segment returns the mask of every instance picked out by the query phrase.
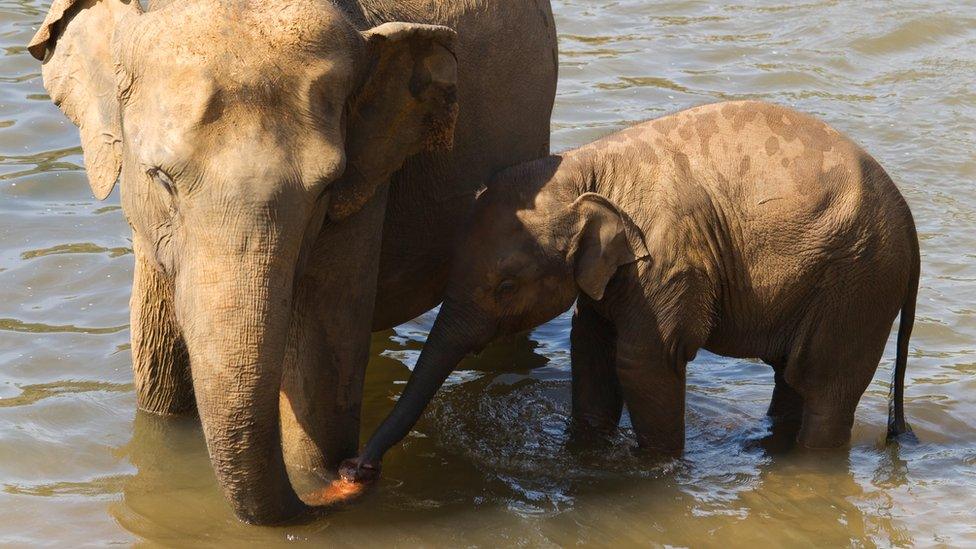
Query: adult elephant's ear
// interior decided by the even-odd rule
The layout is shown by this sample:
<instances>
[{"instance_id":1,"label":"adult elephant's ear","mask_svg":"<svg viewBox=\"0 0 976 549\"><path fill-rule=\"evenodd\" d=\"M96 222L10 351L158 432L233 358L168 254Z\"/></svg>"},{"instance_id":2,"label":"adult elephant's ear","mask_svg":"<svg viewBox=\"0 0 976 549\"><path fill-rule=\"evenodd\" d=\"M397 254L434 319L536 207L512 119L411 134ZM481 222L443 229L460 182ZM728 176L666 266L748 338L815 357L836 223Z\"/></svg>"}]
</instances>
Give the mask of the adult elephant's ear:
<instances>
[{"instance_id":1,"label":"adult elephant's ear","mask_svg":"<svg viewBox=\"0 0 976 549\"><path fill-rule=\"evenodd\" d=\"M402 164L407 157L425 150L446 149L452 147L457 110L457 63L454 47L456 36L454 30L441 26L395 22L383 24L364 32L368 55L368 71L363 84L351 101L347 123L346 151L347 167L346 174L335 186L330 204L330 218L340 219L358 211Z\"/></svg>"},{"instance_id":2,"label":"adult elephant's ear","mask_svg":"<svg viewBox=\"0 0 976 549\"><path fill-rule=\"evenodd\" d=\"M37 59L43 61L42 72L44 85L52 100L74 124L79 127L87 175L95 197L102 200L110 194L119 175L121 166L122 144L121 120L112 50L112 39L117 23L127 14L141 11L137 0L54 0L44 21L28 46L28 51Z\"/></svg>"},{"instance_id":3,"label":"adult elephant's ear","mask_svg":"<svg viewBox=\"0 0 976 549\"><path fill-rule=\"evenodd\" d=\"M621 266L650 256L643 234L623 212L611 201L597 193L584 193L570 206L578 215L569 255L574 265L574 273L578 287L593 300L602 300L607 285L617 269Z\"/></svg>"}]
</instances>

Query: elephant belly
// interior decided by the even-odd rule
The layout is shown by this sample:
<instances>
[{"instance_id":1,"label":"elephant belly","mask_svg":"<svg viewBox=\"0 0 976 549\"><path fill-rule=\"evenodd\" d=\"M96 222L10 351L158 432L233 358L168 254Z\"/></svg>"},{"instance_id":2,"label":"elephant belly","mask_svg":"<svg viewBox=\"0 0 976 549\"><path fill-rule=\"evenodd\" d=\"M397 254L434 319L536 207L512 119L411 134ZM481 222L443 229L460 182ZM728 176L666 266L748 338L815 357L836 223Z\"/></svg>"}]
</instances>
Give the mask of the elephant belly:
<instances>
[{"instance_id":1,"label":"elephant belly","mask_svg":"<svg viewBox=\"0 0 976 549\"><path fill-rule=\"evenodd\" d=\"M720 356L743 359L761 359L766 362L776 361L789 353L785 346L778 345L776 341L781 338L763 333L751 332L726 333L718 332L711 335L704 346L707 351Z\"/></svg>"}]
</instances>

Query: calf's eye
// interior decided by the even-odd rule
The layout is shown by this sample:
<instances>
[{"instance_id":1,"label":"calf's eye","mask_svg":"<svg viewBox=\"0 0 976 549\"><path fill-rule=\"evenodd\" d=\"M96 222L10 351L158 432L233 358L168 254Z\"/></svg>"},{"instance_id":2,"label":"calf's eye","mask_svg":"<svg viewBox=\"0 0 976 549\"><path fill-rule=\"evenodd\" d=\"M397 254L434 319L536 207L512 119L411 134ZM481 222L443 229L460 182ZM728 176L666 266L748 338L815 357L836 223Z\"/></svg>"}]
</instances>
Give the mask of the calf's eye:
<instances>
[{"instance_id":1,"label":"calf's eye","mask_svg":"<svg viewBox=\"0 0 976 549\"><path fill-rule=\"evenodd\" d=\"M508 295L514 293L517 287L517 285L515 281L511 279L505 279L499 283L497 290L499 294L504 295Z\"/></svg>"}]
</instances>

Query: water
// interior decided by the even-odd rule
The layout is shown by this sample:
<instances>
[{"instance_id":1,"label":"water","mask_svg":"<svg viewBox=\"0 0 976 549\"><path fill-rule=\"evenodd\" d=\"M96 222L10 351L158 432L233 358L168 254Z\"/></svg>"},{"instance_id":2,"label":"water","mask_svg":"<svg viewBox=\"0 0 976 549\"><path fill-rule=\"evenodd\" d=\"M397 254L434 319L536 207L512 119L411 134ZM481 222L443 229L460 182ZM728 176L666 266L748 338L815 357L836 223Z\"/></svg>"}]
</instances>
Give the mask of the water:
<instances>
[{"instance_id":1,"label":"water","mask_svg":"<svg viewBox=\"0 0 976 549\"><path fill-rule=\"evenodd\" d=\"M38 65L23 49L46 10L46 1L0 0L0 392L0 544L43 542L62 545L124 543L229 545L315 541L333 544L472 545L670 544L675 545L970 545L976 543L976 333L976 5L969 1L852 0L821 2L667 2L651 5L643 0L558 0L553 3L560 32L561 74L553 127L555 150L576 146L630 123L710 101L735 98L766 98L816 114L856 139L878 158L902 189L917 219L923 254L922 280L909 366L906 409L922 444L909 448L884 448L885 401L894 353L892 344L858 409L851 450L834 455L767 455L754 444L768 429L763 416L772 388L771 370L754 362L703 355L690 367L687 453L681 460L653 467L631 456L626 429L604 452L578 453L565 448L569 393L568 317L562 317L523 338L500 343L463 365L412 435L388 456L382 482L366 499L304 525L258 529L237 523L218 491L195 420L163 420L135 414L127 325L132 260L128 231L114 196L104 203L94 201L84 179L77 132L43 94ZM409 374L433 317L428 315L397 329L375 335L364 410L366 434L383 418Z\"/></svg>"}]
</instances>

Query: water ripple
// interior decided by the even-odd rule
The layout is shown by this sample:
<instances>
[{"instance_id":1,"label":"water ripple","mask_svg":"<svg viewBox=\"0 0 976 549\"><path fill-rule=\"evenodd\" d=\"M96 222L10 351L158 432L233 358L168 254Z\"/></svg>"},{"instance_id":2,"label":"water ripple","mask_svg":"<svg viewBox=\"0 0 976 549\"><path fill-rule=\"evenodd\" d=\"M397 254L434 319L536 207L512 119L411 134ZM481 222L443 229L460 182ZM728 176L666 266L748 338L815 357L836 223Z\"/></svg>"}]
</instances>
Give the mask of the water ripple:
<instances>
[{"instance_id":1,"label":"water ripple","mask_svg":"<svg viewBox=\"0 0 976 549\"><path fill-rule=\"evenodd\" d=\"M110 496L114 498L121 492L126 483L131 479L133 475L117 475L113 476L100 477L88 482L72 482L66 481L42 484L28 485L15 485L11 484L5 485L3 491L9 494L42 497L51 497L74 496L97 497Z\"/></svg>"},{"instance_id":2,"label":"water ripple","mask_svg":"<svg viewBox=\"0 0 976 549\"><path fill-rule=\"evenodd\" d=\"M44 399L65 394L70 394L96 391L119 392L127 392L133 389L132 384L122 384L97 381L76 381L66 380L48 383L24 385L20 387L21 395L5 398L0 398L0 408L32 405Z\"/></svg>"},{"instance_id":3,"label":"water ripple","mask_svg":"<svg viewBox=\"0 0 976 549\"><path fill-rule=\"evenodd\" d=\"M107 248L91 243L73 243L69 244L62 244L47 248L26 251L20 254L21 259L26 260L52 255L67 254L106 254L112 258L118 257L132 253L132 249L128 247L119 247Z\"/></svg>"},{"instance_id":4,"label":"water ripple","mask_svg":"<svg viewBox=\"0 0 976 549\"><path fill-rule=\"evenodd\" d=\"M6 331L41 334L46 333L72 333L96 335L117 333L129 328L128 324L119 326L107 327L81 327L73 325L53 325L42 323L31 323L12 318L0 318L0 331Z\"/></svg>"}]
</instances>

